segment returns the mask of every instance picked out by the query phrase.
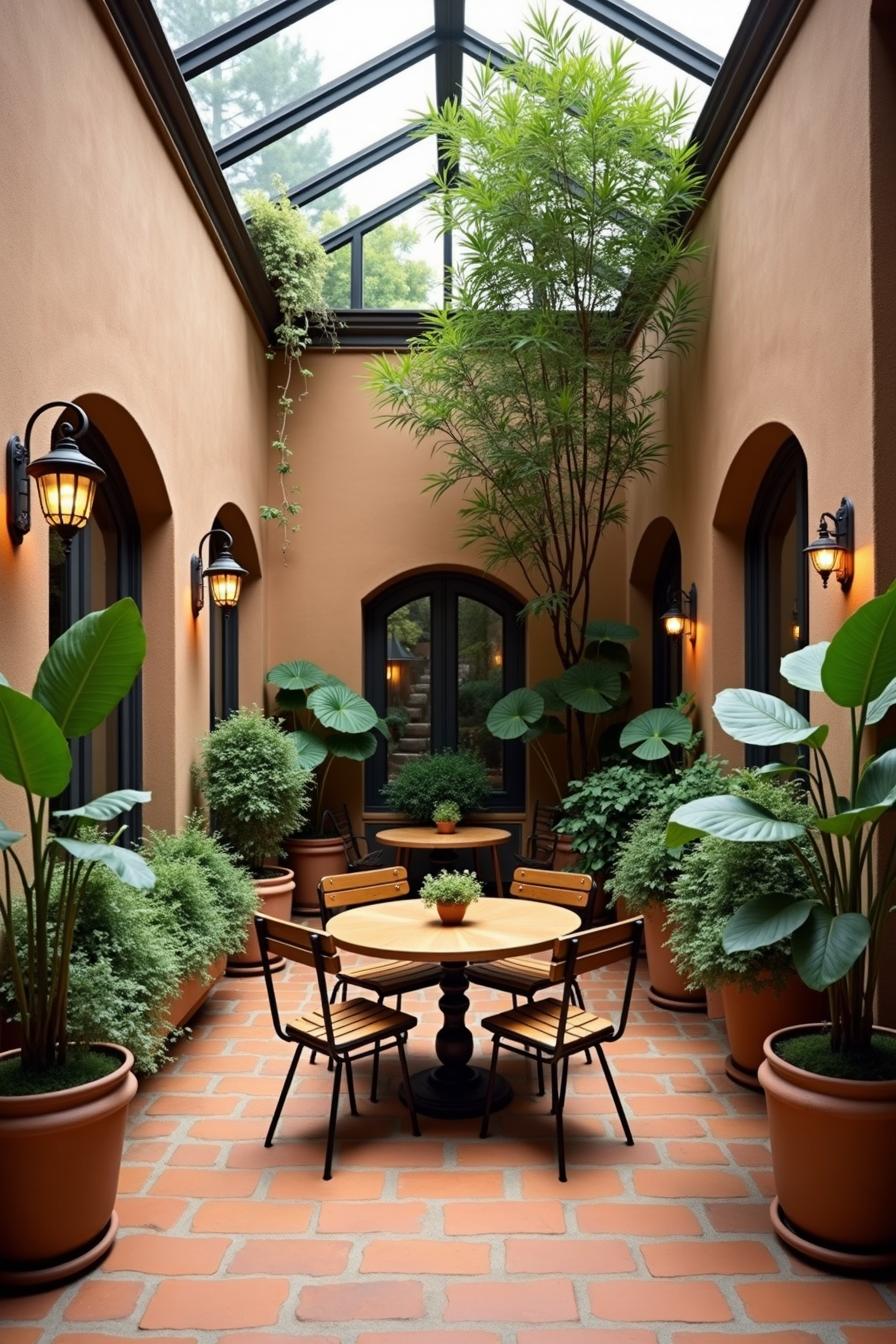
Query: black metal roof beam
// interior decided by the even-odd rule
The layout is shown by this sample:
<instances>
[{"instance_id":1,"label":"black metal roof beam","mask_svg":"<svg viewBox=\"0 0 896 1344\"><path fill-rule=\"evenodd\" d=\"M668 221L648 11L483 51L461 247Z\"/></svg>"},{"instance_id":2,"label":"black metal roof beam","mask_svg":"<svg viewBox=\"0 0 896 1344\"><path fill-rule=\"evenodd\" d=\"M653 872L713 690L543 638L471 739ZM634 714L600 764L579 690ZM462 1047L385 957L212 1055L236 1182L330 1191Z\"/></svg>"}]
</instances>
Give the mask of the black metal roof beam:
<instances>
[{"instance_id":1,"label":"black metal roof beam","mask_svg":"<svg viewBox=\"0 0 896 1344\"><path fill-rule=\"evenodd\" d=\"M228 167L330 111L381 82L403 71L434 53L437 45L433 27L313 91L219 142L214 148L221 166Z\"/></svg>"},{"instance_id":2,"label":"black metal roof beam","mask_svg":"<svg viewBox=\"0 0 896 1344\"><path fill-rule=\"evenodd\" d=\"M333 0L268 0L178 48L175 54L183 76L188 80L237 55L294 23L333 2Z\"/></svg>"},{"instance_id":3,"label":"black metal roof beam","mask_svg":"<svg viewBox=\"0 0 896 1344\"><path fill-rule=\"evenodd\" d=\"M465 25L465 0L434 0L434 31L439 45L436 54L436 103L440 108L448 98L461 98L463 70L463 50L462 43Z\"/></svg>"},{"instance_id":4,"label":"black metal roof beam","mask_svg":"<svg viewBox=\"0 0 896 1344\"><path fill-rule=\"evenodd\" d=\"M353 178L406 149L415 141L413 127L407 127L394 132L362 150L330 166L292 189L287 193L292 204L301 207L344 184Z\"/></svg>"},{"instance_id":5,"label":"black metal roof beam","mask_svg":"<svg viewBox=\"0 0 896 1344\"><path fill-rule=\"evenodd\" d=\"M351 220L336 230L322 237L320 241L325 250L329 253L384 224L414 206L434 192L436 186L432 180L426 180L368 213Z\"/></svg>"},{"instance_id":6,"label":"black metal roof beam","mask_svg":"<svg viewBox=\"0 0 896 1344\"><path fill-rule=\"evenodd\" d=\"M476 31L466 27L462 40L462 46L465 53L483 64L489 62L497 69L503 69L512 58L509 52L504 48L494 43Z\"/></svg>"},{"instance_id":7,"label":"black metal roof beam","mask_svg":"<svg viewBox=\"0 0 896 1344\"><path fill-rule=\"evenodd\" d=\"M722 64L722 58L678 31L650 16L623 0L567 0L573 7L668 61L685 72L706 83L712 84Z\"/></svg>"}]
</instances>

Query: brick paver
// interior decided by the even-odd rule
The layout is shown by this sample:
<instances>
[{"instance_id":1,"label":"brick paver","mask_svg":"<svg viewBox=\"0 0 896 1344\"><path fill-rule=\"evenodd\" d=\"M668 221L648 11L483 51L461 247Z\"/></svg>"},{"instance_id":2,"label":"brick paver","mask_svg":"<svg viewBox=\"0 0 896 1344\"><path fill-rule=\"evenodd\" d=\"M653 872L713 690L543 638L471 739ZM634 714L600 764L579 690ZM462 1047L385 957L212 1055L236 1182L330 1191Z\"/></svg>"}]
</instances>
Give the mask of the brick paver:
<instances>
[{"instance_id":1,"label":"brick paver","mask_svg":"<svg viewBox=\"0 0 896 1344\"><path fill-rule=\"evenodd\" d=\"M600 1071L578 1062L571 1068L567 1115L569 1182L556 1182L553 1124L526 1060L501 1061L517 1092L512 1106L494 1118L492 1138L480 1142L475 1120L454 1125L422 1117L423 1138L411 1138L397 1094L395 1059L383 1061L380 1104L368 1101L369 1064L358 1065L359 1120L341 1111L334 1180L320 1180L330 1081L325 1064L301 1065L272 1150L261 1143L290 1051L272 1036L262 981L223 980L162 1074L144 1081L132 1107L119 1204L121 1231L111 1254L87 1279L36 1296L0 1298L0 1344L114 1344L122 1340L203 1344L526 1344L896 1344L896 1295L893 1284L838 1280L817 1273L786 1253L772 1234L766 1207L773 1179L763 1099L733 1086L722 1071L726 1048L720 1024L698 1016L667 1014L648 1005L641 977L627 1036L609 1051L638 1142L624 1147ZM428 1063L438 1018L435 990L406 1001L421 1022L411 1046L411 1068ZM612 1014L621 979L613 971L584 985L590 1007ZM306 973L294 968L281 981L297 1008L311 992ZM472 989L473 1019L505 1001L485 990Z\"/></svg>"}]
</instances>

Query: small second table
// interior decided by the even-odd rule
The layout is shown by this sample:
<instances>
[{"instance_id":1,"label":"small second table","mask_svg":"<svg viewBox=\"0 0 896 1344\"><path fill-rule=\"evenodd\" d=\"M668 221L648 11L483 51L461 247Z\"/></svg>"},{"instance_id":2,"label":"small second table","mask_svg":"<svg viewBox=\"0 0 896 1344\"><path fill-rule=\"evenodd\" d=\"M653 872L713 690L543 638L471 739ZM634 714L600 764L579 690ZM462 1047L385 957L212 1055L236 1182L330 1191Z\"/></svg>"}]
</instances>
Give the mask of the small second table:
<instances>
[{"instance_id":1,"label":"small second table","mask_svg":"<svg viewBox=\"0 0 896 1344\"><path fill-rule=\"evenodd\" d=\"M379 843L395 848L397 865L407 868L410 850L415 849L426 849L434 851L489 848L492 853L497 897L503 897L503 890L498 847L511 839L511 833L507 830L489 827L465 826L449 834L438 833L433 826L391 828L378 832L376 838Z\"/></svg>"},{"instance_id":2,"label":"small second table","mask_svg":"<svg viewBox=\"0 0 896 1344\"><path fill-rule=\"evenodd\" d=\"M488 1070L470 1065L474 1041L466 1022L468 981L465 969L468 962L481 962L543 950L557 938L575 931L581 923L577 914L569 909L535 901L485 897L468 908L463 924L444 926L436 914L416 899L398 900L343 911L328 920L327 930L339 947L371 957L442 963L440 1008L444 1019L434 1041L439 1065L416 1073L411 1081L416 1107L423 1114L450 1118L481 1115L484 1110ZM509 1082L497 1075L493 1109L507 1105L513 1096Z\"/></svg>"}]
</instances>

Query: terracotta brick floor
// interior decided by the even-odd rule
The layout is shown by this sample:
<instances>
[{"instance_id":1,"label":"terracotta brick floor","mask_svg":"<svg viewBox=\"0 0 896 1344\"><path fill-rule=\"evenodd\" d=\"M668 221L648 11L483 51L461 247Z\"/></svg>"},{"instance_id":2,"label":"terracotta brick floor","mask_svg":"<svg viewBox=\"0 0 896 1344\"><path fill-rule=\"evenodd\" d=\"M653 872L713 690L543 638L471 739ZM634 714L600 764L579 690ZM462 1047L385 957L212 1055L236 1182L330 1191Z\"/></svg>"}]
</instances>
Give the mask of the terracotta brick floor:
<instances>
[{"instance_id":1,"label":"terracotta brick floor","mask_svg":"<svg viewBox=\"0 0 896 1344\"><path fill-rule=\"evenodd\" d=\"M341 1115L335 1177L324 1185L320 1173L330 1079L323 1065L301 1067L273 1149L264 1150L262 1139L290 1051L273 1038L261 980L222 980L168 1068L142 1085L132 1109L119 1204L122 1229L109 1259L88 1278L50 1293L0 1300L1 1344L100 1344L122 1339L269 1344L295 1337L316 1344L728 1344L749 1339L776 1344L896 1344L896 1284L831 1279L790 1258L771 1233L766 1204L773 1187L762 1098L735 1087L722 1072L725 1045L717 1023L653 1009L639 985L627 1034L610 1052L638 1141L631 1150L622 1145L600 1070L577 1063L571 1071L567 1112L571 1169L567 1186L556 1182L552 1122L526 1062L509 1058L504 1069L516 1088L515 1101L496 1120L492 1139L479 1141L473 1120L455 1124L423 1118L423 1138L411 1138L397 1097L394 1058L383 1070L381 1103L362 1100L367 1064L358 1066L361 1118ZM406 1001L421 1021L412 1043L412 1068L428 1063L438 1016L435 991ZM590 1007L613 1012L621 981L607 974L584 987ZM282 983L291 1006L309 995L308 978L295 970ZM474 989L472 1016L504 999Z\"/></svg>"}]
</instances>

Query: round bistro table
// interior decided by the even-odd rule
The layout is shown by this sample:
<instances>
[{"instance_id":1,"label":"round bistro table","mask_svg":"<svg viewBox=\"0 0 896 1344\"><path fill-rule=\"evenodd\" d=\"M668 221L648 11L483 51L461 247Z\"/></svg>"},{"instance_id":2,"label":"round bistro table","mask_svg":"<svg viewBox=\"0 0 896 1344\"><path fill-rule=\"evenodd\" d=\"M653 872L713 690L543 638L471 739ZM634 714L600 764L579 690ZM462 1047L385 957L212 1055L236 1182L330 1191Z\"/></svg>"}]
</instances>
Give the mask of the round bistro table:
<instances>
[{"instance_id":1,"label":"round bistro table","mask_svg":"<svg viewBox=\"0 0 896 1344\"><path fill-rule=\"evenodd\" d=\"M477 1116L484 1112L488 1070L470 1065L474 1040L465 1020L468 1007L466 965L547 949L555 939L575 931L581 922L572 910L534 901L485 897L468 908L463 924L444 926L435 913L416 900L399 900L345 910L328 920L327 931L341 948L367 956L442 963L440 1008L444 1018L434 1043L439 1064L412 1075L411 1086L418 1111L428 1115L453 1118ZM497 1075L493 1108L505 1107L513 1097L509 1082Z\"/></svg>"},{"instance_id":2,"label":"round bistro table","mask_svg":"<svg viewBox=\"0 0 896 1344\"><path fill-rule=\"evenodd\" d=\"M375 839L380 843L394 848L396 865L407 868L410 849L425 849L433 851L489 848L492 854L497 897L503 897L503 887L500 869L498 847L511 839L511 833L504 829L476 826L465 826L449 834L439 833L431 826L391 828L378 832Z\"/></svg>"}]
</instances>

